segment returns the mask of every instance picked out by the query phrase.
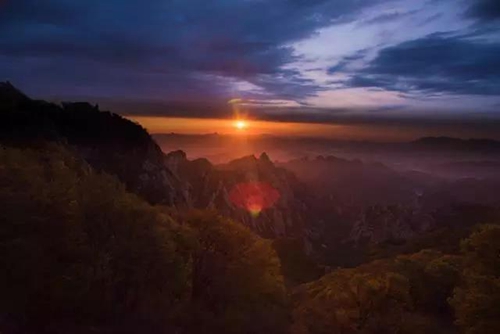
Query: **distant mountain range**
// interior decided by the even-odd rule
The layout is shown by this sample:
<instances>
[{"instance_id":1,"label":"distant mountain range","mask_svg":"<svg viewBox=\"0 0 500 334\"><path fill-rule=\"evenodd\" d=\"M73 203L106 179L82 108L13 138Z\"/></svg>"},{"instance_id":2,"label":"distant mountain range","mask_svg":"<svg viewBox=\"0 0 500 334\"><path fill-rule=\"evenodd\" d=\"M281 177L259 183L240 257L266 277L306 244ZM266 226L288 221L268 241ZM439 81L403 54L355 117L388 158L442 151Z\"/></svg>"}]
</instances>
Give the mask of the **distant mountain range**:
<instances>
[{"instance_id":1,"label":"distant mountain range","mask_svg":"<svg viewBox=\"0 0 500 334\"><path fill-rule=\"evenodd\" d=\"M413 147L422 148L432 149L447 150L463 150L486 151L490 150L493 151L500 151L500 141L493 140L489 139L462 139L446 137L426 137L417 140L411 143Z\"/></svg>"},{"instance_id":2,"label":"distant mountain range","mask_svg":"<svg viewBox=\"0 0 500 334\"><path fill-rule=\"evenodd\" d=\"M465 150L496 150L500 151L500 141L491 139L473 138L469 139L465 139L449 137L423 137L413 141L403 142L378 142L358 140L343 140L313 137L297 137L276 136L269 134L263 135L255 136L254 140L263 142L270 141L288 143L298 142L319 145L333 145L341 147L377 148L382 149L406 149L410 148L419 149ZM165 140L172 140L190 143L196 143L201 140L212 142L218 142L225 139L225 137L231 137L231 135L227 135L215 133L197 134L188 134L166 133L164 134L155 134L154 136L160 143Z\"/></svg>"}]
</instances>

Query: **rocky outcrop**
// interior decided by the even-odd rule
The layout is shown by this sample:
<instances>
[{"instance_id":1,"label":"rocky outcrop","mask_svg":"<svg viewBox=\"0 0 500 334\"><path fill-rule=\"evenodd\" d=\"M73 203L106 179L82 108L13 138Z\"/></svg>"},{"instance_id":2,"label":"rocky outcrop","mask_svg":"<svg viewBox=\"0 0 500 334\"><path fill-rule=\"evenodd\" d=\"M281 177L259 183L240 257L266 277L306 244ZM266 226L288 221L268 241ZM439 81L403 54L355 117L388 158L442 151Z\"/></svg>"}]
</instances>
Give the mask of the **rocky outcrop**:
<instances>
[{"instance_id":1,"label":"rocky outcrop","mask_svg":"<svg viewBox=\"0 0 500 334\"><path fill-rule=\"evenodd\" d=\"M301 191L301 185L293 174L281 168L276 167L264 152L259 158L250 155L223 165L214 166L207 159L188 160L185 153L181 151L175 151L166 155L165 160L166 165L182 183L182 188L189 204L195 208L208 209L215 209L220 213L243 223L262 236L272 238L287 236L301 237L303 234L305 206L297 194ZM235 187L246 184L260 184L277 191L279 198L272 206L265 208L256 213L232 203L230 194Z\"/></svg>"},{"instance_id":2,"label":"rocky outcrop","mask_svg":"<svg viewBox=\"0 0 500 334\"><path fill-rule=\"evenodd\" d=\"M422 212L414 207L395 205L390 206L372 206L365 209L361 216L355 223L352 228L349 239L359 244L360 243L369 243L376 244L384 242L398 242L408 240L429 230L435 226L434 219L428 214Z\"/></svg>"}]
</instances>

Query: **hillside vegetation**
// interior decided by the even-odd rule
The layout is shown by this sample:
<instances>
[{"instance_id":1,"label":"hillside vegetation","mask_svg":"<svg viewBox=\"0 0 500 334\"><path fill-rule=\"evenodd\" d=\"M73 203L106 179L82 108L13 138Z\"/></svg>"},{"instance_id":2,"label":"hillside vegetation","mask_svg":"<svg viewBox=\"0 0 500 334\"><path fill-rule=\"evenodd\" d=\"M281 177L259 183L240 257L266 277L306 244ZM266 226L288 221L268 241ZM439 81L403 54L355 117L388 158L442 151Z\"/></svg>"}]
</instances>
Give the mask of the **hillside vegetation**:
<instances>
[{"instance_id":1,"label":"hillside vegetation","mask_svg":"<svg viewBox=\"0 0 500 334\"><path fill-rule=\"evenodd\" d=\"M0 152L0 225L0 263L4 269L0 279L0 290L3 297L0 303L0 326L14 326L14 332L22 331L66 333L97 328L102 331L167 332L173 328L233 333L283 332L286 326L286 297L278 259L269 242L254 235L246 228L211 213L195 213L175 222L164 208L151 206L136 196L126 192L124 186L114 177L96 172L69 151L59 146L50 145L36 150L1 147Z\"/></svg>"}]
</instances>

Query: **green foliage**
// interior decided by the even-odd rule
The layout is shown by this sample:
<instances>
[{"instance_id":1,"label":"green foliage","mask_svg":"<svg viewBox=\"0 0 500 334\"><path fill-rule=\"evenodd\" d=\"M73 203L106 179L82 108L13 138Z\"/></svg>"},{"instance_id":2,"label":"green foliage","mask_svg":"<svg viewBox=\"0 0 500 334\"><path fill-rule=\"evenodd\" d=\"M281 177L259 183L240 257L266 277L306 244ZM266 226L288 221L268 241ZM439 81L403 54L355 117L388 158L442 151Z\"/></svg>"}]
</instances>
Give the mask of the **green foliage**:
<instances>
[{"instance_id":1,"label":"green foliage","mask_svg":"<svg viewBox=\"0 0 500 334\"><path fill-rule=\"evenodd\" d=\"M465 257L466 268L479 275L500 277L500 225L484 225L479 228L467 239L462 242L462 251Z\"/></svg>"},{"instance_id":2,"label":"green foliage","mask_svg":"<svg viewBox=\"0 0 500 334\"><path fill-rule=\"evenodd\" d=\"M273 240L273 246L277 253L280 259L282 267L282 271L286 281L287 285L291 287L318 279L325 272L305 253L303 244L300 240L288 238L281 238Z\"/></svg>"},{"instance_id":3,"label":"green foliage","mask_svg":"<svg viewBox=\"0 0 500 334\"><path fill-rule=\"evenodd\" d=\"M393 243L387 242L373 245L369 245L368 254L371 260L394 257L403 254L413 254L425 249L433 249L448 254L460 254L460 244L463 239L468 238L473 231L474 227L487 221L495 222L496 221L500 222L500 208L477 204L459 204L433 213L432 217L435 219L437 228L431 230L415 236L410 239L400 243Z\"/></svg>"},{"instance_id":4,"label":"green foliage","mask_svg":"<svg viewBox=\"0 0 500 334\"><path fill-rule=\"evenodd\" d=\"M0 149L0 202L2 206L0 213L0 264L4 271L0 279L0 312L27 318L28 323L41 325L62 322L101 323L123 318L133 322L161 322L173 315L189 291L190 264L189 241L184 230L164 214L125 191L123 186L111 176L94 174L88 167L68 152L58 147L49 147L43 150Z\"/></svg>"},{"instance_id":5,"label":"green foliage","mask_svg":"<svg viewBox=\"0 0 500 334\"><path fill-rule=\"evenodd\" d=\"M279 260L269 241L263 240L244 227L211 213L202 212L191 215L181 225L172 219L171 209L153 207L134 195L126 192L124 186L113 177L95 172L68 150L56 145L49 145L36 150L7 148L0 148L0 265L3 271L0 277L0 315L6 315L23 330L33 329L57 333L90 331L89 327L108 333L166 333L175 330L185 333L262 333L284 333L289 321L287 298Z\"/></svg>"},{"instance_id":6,"label":"green foliage","mask_svg":"<svg viewBox=\"0 0 500 334\"><path fill-rule=\"evenodd\" d=\"M450 301L456 312L457 324L468 334L489 334L500 333L500 226L496 225L484 225L475 232L469 238L462 242L462 250L464 254L463 283L455 289L455 293L453 297Z\"/></svg>"},{"instance_id":7,"label":"green foliage","mask_svg":"<svg viewBox=\"0 0 500 334\"><path fill-rule=\"evenodd\" d=\"M186 221L193 230L198 241L198 247L193 259L192 296L192 314L190 319L192 332L205 333L286 333L288 321L287 299L279 260L270 242L255 235L248 228L209 212L195 212L187 217Z\"/></svg>"},{"instance_id":8,"label":"green foliage","mask_svg":"<svg viewBox=\"0 0 500 334\"><path fill-rule=\"evenodd\" d=\"M343 269L334 272L316 282L304 286L298 289L295 295L296 303L294 332L315 334L330 333L373 333L377 332L394 333L401 322L404 311L410 307L410 288L408 280L403 276L393 272L371 274L355 269Z\"/></svg>"},{"instance_id":9,"label":"green foliage","mask_svg":"<svg viewBox=\"0 0 500 334\"><path fill-rule=\"evenodd\" d=\"M55 145L41 145L37 150L0 147L0 265L3 270L0 280L0 321L15 321L18 332L38 330L54 333L96 331L110 333L165 333L175 331L182 333L290 333L290 315L294 320L291 330L293 334L354 333L389 333L407 334L430 333L453 333L453 308L457 324L466 334L500 333L500 225L488 225L481 227L462 243L462 256L444 254L433 249L376 261L351 269L339 269L317 280L294 288L292 315L282 273L286 274L289 287L316 278L320 271L302 252L300 243L293 240L264 240L242 225L223 218L212 212L194 212L184 215L171 208L154 207L128 192L116 178L96 172L68 149ZM276 252L283 260L283 268Z\"/></svg>"},{"instance_id":10,"label":"green foliage","mask_svg":"<svg viewBox=\"0 0 500 334\"><path fill-rule=\"evenodd\" d=\"M440 252L429 250L425 250L415 254L400 256L395 259L393 267L397 272L402 274L409 279L410 285L410 291L414 306L418 311L431 313L431 314L449 317L450 313L449 307L447 300L452 294L454 288L459 280L460 275L461 257L450 255L444 255Z\"/></svg>"},{"instance_id":11,"label":"green foliage","mask_svg":"<svg viewBox=\"0 0 500 334\"><path fill-rule=\"evenodd\" d=\"M345 333L443 333L442 327L450 327L449 312L447 302L459 277L460 257L445 255L438 252L426 250L415 254L400 256L394 259L376 261L356 268L337 270L315 282L301 286L295 290L294 297L294 332L298 334Z\"/></svg>"}]
</instances>

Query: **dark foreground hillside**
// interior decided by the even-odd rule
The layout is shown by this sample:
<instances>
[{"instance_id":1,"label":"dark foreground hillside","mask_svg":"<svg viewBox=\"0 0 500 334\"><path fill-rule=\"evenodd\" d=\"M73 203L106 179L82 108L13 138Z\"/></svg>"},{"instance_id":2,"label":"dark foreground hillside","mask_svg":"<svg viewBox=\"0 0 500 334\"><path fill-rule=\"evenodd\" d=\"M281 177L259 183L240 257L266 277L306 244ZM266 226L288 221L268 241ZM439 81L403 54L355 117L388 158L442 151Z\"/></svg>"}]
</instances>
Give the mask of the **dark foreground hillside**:
<instances>
[{"instance_id":1,"label":"dark foreground hillside","mask_svg":"<svg viewBox=\"0 0 500 334\"><path fill-rule=\"evenodd\" d=\"M112 176L97 173L67 150L57 146L48 146L36 150L1 147L0 152L0 225L0 262L3 269L0 278L0 332L5 333L66 333L70 332L137 333L203 332L212 333L279 333L287 331L287 299L278 259L269 242L261 239L242 226L221 218L213 213L195 213L173 219L166 208L153 207L134 195L127 193L122 185Z\"/></svg>"},{"instance_id":2,"label":"dark foreground hillside","mask_svg":"<svg viewBox=\"0 0 500 334\"><path fill-rule=\"evenodd\" d=\"M146 131L136 124L87 104L66 104L62 106L29 99L9 84L1 84L0 90L0 180L0 334L125 333L240 333L341 334L500 333L500 217L496 207L473 205L463 206L434 215L432 229L409 228L407 215L418 228L428 223L403 206L370 206L354 228L341 218L353 214L338 204L330 189L349 183L347 178L365 174L377 191L365 194L369 200L384 192L380 180L394 181L393 171L377 165L375 169L358 163L328 159L292 162L297 172L308 173L308 165L317 167L317 175L332 173L332 163L339 174L327 184L316 178L317 189L312 193L288 170L274 165L267 155L246 157L221 166L215 166L202 159L191 161L180 151L164 155ZM231 189L251 188L254 180L265 181L267 186L279 192L282 197L270 204L253 200L250 213L239 206L244 191L236 192L237 201L231 201ZM323 256L335 259L337 266L326 266L316 251L323 248ZM351 238L346 248L343 237L352 235L352 230L369 241ZM400 191L404 194L410 193L416 179L410 179ZM353 183L361 193L368 185L358 179ZM350 201L364 201L351 192ZM442 198L434 194L429 199Z\"/></svg>"}]
</instances>

